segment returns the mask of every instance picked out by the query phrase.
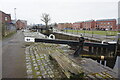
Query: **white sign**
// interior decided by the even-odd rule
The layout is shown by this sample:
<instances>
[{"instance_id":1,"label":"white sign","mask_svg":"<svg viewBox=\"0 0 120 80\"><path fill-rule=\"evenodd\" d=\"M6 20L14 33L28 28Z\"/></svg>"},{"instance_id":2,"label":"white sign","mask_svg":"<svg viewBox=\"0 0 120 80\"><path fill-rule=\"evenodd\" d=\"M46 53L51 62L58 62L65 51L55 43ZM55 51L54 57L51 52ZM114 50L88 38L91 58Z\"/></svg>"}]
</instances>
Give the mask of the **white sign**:
<instances>
[{"instance_id":1,"label":"white sign","mask_svg":"<svg viewBox=\"0 0 120 80\"><path fill-rule=\"evenodd\" d=\"M113 41L107 43L111 44L117 44L117 42Z\"/></svg>"},{"instance_id":2,"label":"white sign","mask_svg":"<svg viewBox=\"0 0 120 80\"><path fill-rule=\"evenodd\" d=\"M29 37L25 37L25 41L28 42L35 42L35 38Z\"/></svg>"}]
</instances>

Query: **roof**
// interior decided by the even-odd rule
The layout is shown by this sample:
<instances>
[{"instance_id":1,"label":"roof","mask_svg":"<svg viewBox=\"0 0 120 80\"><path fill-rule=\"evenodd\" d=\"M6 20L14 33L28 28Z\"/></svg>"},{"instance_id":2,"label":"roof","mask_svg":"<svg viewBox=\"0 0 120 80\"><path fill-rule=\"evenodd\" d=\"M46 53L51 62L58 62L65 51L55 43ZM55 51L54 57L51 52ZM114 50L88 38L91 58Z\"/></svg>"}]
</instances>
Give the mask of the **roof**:
<instances>
[{"instance_id":1,"label":"roof","mask_svg":"<svg viewBox=\"0 0 120 80\"><path fill-rule=\"evenodd\" d=\"M91 22L95 20L86 20L88 21L83 21L86 22Z\"/></svg>"},{"instance_id":2,"label":"roof","mask_svg":"<svg viewBox=\"0 0 120 80\"><path fill-rule=\"evenodd\" d=\"M1 13L7 15L11 16L10 15L12 14L8 14L0 10Z\"/></svg>"},{"instance_id":3,"label":"roof","mask_svg":"<svg viewBox=\"0 0 120 80\"><path fill-rule=\"evenodd\" d=\"M25 23L28 21L24 20L19 20L21 19L17 20L18 21Z\"/></svg>"},{"instance_id":4,"label":"roof","mask_svg":"<svg viewBox=\"0 0 120 80\"><path fill-rule=\"evenodd\" d=\"M85 21L79 21L77 22L73 22L76 23L81 23Z\"/></svg>"},{"instance_id":5,"label":"roof","mask_svg":"<svg viewBox=\"0 0 120 80\"><path fill-rule=\"evenodd\" d=\"M102 19L100 20L95 20L98 21L112 21L117 19Z\"/></svg>"}]
</instances>

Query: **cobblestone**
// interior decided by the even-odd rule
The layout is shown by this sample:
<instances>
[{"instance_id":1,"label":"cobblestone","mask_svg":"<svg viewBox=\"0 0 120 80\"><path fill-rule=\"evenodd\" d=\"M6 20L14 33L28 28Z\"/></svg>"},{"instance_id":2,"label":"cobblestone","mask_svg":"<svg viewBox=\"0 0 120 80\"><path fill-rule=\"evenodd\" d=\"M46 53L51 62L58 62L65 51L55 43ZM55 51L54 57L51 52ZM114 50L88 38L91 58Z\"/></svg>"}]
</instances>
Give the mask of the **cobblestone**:
<instances>
[{"instance_id":1,"label":"cobblestone","mask_svg":"<svg viewBox=\"0 0 120 80\"><path fill-rule=\"evenodd\" d=\"M30 46L26 48L26 62L27 76L28 74L27 78L59 78L66 77L63 73L63 72L58 70L59 68L54 66L56 66L56 64L52 63L50 59L49 58L49 53L48 55L47 51L55 48L52 48L57 46L53 45L52 47L52 45L49 47L50 46L43 43L39 44L35 44Z\"/></svg>"}]
</instances>

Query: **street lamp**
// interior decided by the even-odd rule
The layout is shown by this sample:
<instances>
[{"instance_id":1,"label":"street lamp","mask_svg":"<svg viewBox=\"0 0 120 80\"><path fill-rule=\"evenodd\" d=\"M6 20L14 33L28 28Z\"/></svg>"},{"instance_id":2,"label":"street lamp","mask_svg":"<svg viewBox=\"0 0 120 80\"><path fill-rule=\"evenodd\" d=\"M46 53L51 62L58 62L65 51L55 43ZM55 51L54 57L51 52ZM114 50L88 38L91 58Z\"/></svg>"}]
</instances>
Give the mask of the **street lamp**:
<instances>
[{"instance_id":1,"label":"street lamp","mask_svg":"<svg viewBox=\"0 0 120 80\"><path fill-rule=\"evenodd\" d=\"M107 29L105 29L106 33L106 40L107 38Z\"/></svg>"},{"instance_id":2,"label":"street lamp","mask_svg":"<svg viewBox=\"0 0 120 80\"><path fill-rule=\"evenodd\" d=\"M85 36L85 28L84 30L84 38Z\"/></svg>"},{"instance_id":3,"label":"street lamp","mask_svg":"<svg viewBox=\"0 0 120 80\"><path fill-rule=\"evenodd\" d=\"M14 8L15 20L16 23L16 8Z\"/></svg>"},{"instance_id":4,"label":"street lamp","mask_svg":"<svg viewBox=\"0 0 120 80\"><path fill-rule=\"evenodd\" d=\"M72 35L73 33L73 27L72 29Z\"/></svg>"},{"instance_id":5,"label":"street lamp","mask_svg":"<svg viewBox=\"0 0 120 80\"><path fill-rule=\"evenodd\" d=\"M78 33L78 27L77 29L77 35Z\"/></svg>"},{"instance_id":6,"label":"street lamp","mask_svg":"<svg viewBox=\"0 0 120 80\"><path fill-rule=\"evenodd\" d=\"M93 34L93 28L92 31L92 39L93 37L94 32Z\"/></svg>"},{"instance_id":7,"label":"street lamp","mask_svg":"<svg viewBox=\"0 0 120 80\"><path fill-rule=\"evenodd\" d=\"M17 20L16 17L16 8L14 8L14 9L15 21L16 32L17 32L17 28L16 21Z\"/></svg>"}]
</instances>

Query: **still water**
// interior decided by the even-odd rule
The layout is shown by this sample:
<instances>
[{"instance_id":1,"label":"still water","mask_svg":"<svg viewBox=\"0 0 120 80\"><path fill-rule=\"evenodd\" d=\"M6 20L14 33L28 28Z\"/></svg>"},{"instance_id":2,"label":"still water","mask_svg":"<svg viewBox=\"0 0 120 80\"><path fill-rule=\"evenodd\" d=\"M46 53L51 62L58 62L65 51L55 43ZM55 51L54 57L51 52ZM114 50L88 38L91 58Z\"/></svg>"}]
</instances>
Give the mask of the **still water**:
<instances>
[{"instance_id":1,"label":"still water","mask_svg":"<svg viewBox=\"0 0 120 80\"><path fill-rule=\"evenodd\" d=\"M116 71L119 71L120 73L120 56L117 56L117 58L113 69Z\"/></svg>"}]
</instances>

